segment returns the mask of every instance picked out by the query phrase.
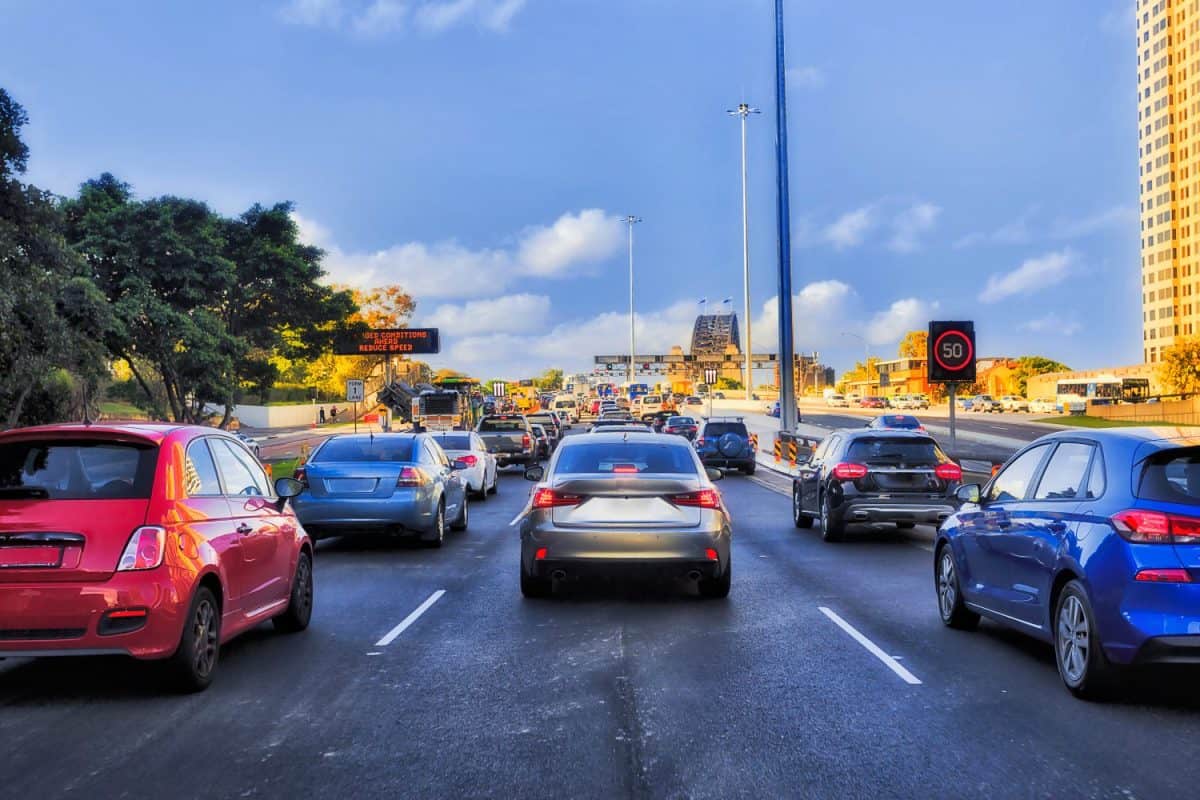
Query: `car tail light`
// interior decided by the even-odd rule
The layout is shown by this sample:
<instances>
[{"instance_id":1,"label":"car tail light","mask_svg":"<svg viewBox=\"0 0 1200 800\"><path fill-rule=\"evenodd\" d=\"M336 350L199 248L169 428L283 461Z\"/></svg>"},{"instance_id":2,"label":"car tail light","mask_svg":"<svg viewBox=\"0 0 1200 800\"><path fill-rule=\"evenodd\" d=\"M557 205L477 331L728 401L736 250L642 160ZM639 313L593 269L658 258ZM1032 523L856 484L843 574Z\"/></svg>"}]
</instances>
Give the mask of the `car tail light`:
<instances>
[{"instance_id":1,"label":"car tail light","mask_svg":"<svg viewBox=\"0 0 1200 800\"><path fill-rule=\"evenodd\" d=\"M716 561L719 559L719 555L717 551L713 548L707 548L705 552L706 558L710 561Z\"/></svg>"},{"instance_id":2,"label":"car tail light","mask_svg":"<svg viewBox=\"0 0 1200 800\"><path fill-rule=\"evenodd\" d=\"M1111 520L1118 533L1128 541L1142 543L1160 543L1193 544L1200 543L1200 518L1168 514L1162 512L1134 509L1130 509L1118 513L1112 516Z\"/></svg>"},{"instance_id":3,"label":"car tail light","mask_svg":"<svg viewBox=\"0 0 1200 800\"><path fill-rule=\"evenodd\" d=\"M423 486L426 482L426 475L417 467L406 466L401 468L396 484L397 488L413 488Z\"/></svg>"},{"instance_id":4,"label":"car tail light","mask_svg":"<svg viewBox=\"0 0 1200 800\"><path fill-rule=\"evenodd\" d=\"M1179 568L1167 568L1165 569L1147 569L1139 570L1135 576L1135 580L1141 582L1186 583L1191 583L1191 577L1188 570Z\"/></svg>"},{"instance_id":5,"label":"car tail light","mask_svg":"<svg viewBox=\"0 0 1200 800\"><path fill-rule=\"evenodd\" d=\"M153 569L161 565L165 549L165 529L157 526L143 526L134 531L118 563L117 571L128 571Z\"/></svg>"},{"instance_id":6,"label":"car tail light","mask_svg":"<svg viewBox=\"0 0 1200 800\"><path fill-rule=\"evenodd\" d=\"M535 552L535 560L545 560L548 554L548 549L544 547L538 548Z\"/></svg>"},{"instance_id":7,"label":"car tail light","mask_svg":"<svg viewBox=\"0 0 1200 800\"><path fill-rule=\"evenodd\" d=\"M864 465L846 462L843 462L836 465L832 470L832 474L835 479L842 480L857 480L866 477L868 473L868 468Z\"/></svg>"},{"instance_id":8,"label":"car tail light","mask_svg":"<svg viewBox=\"0 0 1200 800\"><path fill-rule=\"evenodd\" d=\"M639 471L637 466L632 464L617 464L613 466L612 472L618 474L635 474Z\"/></svg>"},{"instance_id":9,"label":"car tail light","mask_svg":"<svg viewBox=\"0 0 1200 800\"><path fill-rule=\"evenodd\" d=\"M478 463L478 459L475 455L471 454L460 456L457 460L462 462L470 467L474 467Z\"/></svg>"},{"instance_id":10,"label":"car tail light","mask_svg":"<svg viewBox=\"0 0 1200 800\"><path fill-rule=\"evenodd\" d=\"M531 446L531 438L528 434L524 434L522 440L522 449L529 449Z\"/></svg>"},{"instance_id":11,"label":"car tail light","mask_svg":"<svg viewBox=\"0 0 1200 800\"><path fill-rule=\"evenodd\" d=\"M541 488L535 492L532 505L534 509L574 506L581 503L583 498L579 495L567 494L548 488Z\"/></svg>"},{"instance_id":12,"label":"car tail light","mask_svg":"<svg viewBox=\"0 0 1200 800\"><path fill-rule=\"evenodd\" d=\"M721 496L715 489L705 489L694 492L673 495L668 498L671 503L677 506L683 506L716 509L721 508Z\"/></svg>"},{"instance_id":13,"label":"car tail light","mask_svg":"<svg viewBox=\"0 0 1200 800\"><path fill-rule=\"evenodd\" d=\"M962 469L958 464L952 463L943 463L935 467L934 474L942 480L956 482L962 480Z\"/></svg>"}]
</instances>

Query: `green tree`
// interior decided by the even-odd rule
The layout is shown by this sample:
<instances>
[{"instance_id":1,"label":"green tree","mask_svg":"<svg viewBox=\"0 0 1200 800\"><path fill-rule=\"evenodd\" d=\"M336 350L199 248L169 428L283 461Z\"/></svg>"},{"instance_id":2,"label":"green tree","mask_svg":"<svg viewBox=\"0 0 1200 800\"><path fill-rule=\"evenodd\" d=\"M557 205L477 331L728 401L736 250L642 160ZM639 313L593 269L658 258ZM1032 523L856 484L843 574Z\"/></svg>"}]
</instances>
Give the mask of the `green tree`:
<instances>
[{"instance_id":1,"label":"green tree","mask_svg":"<svg viewBox=\"0 0 1200 800\"><path fill-rule=\"evenodd\" d=\"M562 369L548 369L535 379L535 385L539 388L545 390L557 390L562 388L564 373Z\"/></svg>"},{"instance_id":2,"label":"green tree","mask_svg":"<svg viewBox=\"0 0 1200 800\"><path fill-rule=\"evenodd\" d=\"M1158 371L1161 381L1178 393L1185 394L1200 392L1200 337L1181 341L1164 351Z\"/></svg>"},{"instance_id":3,"label":"green tree","mask_svg":"<svg viewBox=\"0 0 1200 800\"><path fill-rule=\"evenodd\" d=\"M735 391L744 389L742 382L738 380L726 377L720 377L717 381L715 389L720 390L728 390Z\"/></svg>"},{"instance_id":4,"label":"green tree","mask_svg":"<svg viewBox=\"0 0 1200 800\"><path fill-rule=\"evenodd\" d=\"M1017 367L1015 372L1018 390L1021 395L1026 395L1028 379L1034 376L1048 373L1069 371L1069 367L1062 363L1043 356L1027 355L1017 359Z\"/></svg>"}]
</instances>

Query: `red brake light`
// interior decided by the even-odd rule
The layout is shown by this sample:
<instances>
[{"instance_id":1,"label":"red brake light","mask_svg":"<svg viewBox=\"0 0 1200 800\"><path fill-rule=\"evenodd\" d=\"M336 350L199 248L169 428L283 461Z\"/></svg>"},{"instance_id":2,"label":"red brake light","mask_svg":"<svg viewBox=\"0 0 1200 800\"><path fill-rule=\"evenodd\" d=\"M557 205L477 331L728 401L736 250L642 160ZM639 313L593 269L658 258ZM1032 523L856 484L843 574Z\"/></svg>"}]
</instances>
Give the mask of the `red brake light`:
<instances>
[{"instance_id":1,"label":"red brake light","mask_svg":"<svg viewBox=\"0 0 1200 800\"><path fill-rule=\"evenodd\" d=\"M1140 543L1162 543L1193 544L1200 543L1200 519L1154 511L1131 509L1114 514L1111 520L1118 533L1128 541Z\"/></svg>"},{"instance_id":2,"label":"red brake light","mask_svg":"<svg viewBox=\"0 0 1200 800\"><path fill-rule=\"evenodd\" d=\"M582 496L562 493L548 488L541 488L535 492L532 504L533 509L541 509L579 505L582 501Z\"/></svg>"},{"instance_id":3,"label":"red brake light","mask_svg":"<svg viewBox=\"0 0 1200 800\"><path fill-rule=\"evenodd\" d=\"M721 496L715 489L705 489L695 492L673 495L668 498L671 503L677 506L685 506L712 509L719 509L721 505Z\"/></svg>"},{"instance_id":4,"label":"red brake light","mask_svg":"<svg viewBox=\"0 0 1200 800\"><path fill-rule=\"evenodd\" d=\"M707 548L705 552L706 558L711 561L716 561L719 559L719 555L717 551L713 548Z\"/></svg>"},{"instance_id":5,"label":"red brake light","mask_svg":"<svg viewBox=\"0 0 1200 800\"><path fill-rule=\"evenodd\" d=\"M535 552L535 560L543 560L547 557L548 553L548 549L544 547L538 548Z\"/></svg>"},{"instance_id":6,"label":"red brake light","mask_svg":"<svg viewBox=\"0 0 1200 800\"><path fill-rule=\"evenodd\" d=\"M1168 568L1166 569L1147 569L1139 570L1135 576L1135 580L1141 582L1191 583L1190 573L1186 569L1174 568Z\"/></svg>"},{"instance_id":7,"label":"red brake light","mask_svg":"<svg viewBox=\"0 0 1200 800\"><path fill-rule=\"evenodd\" d=\"M462 462L466 464L470 467L474 467L478 463L478 459L475 455L471 454L460 456L457 460Z\"/></svg>"},{"instance_id":8,"label":"red brake light","mask_svg":"<svg viewBox=\"0 0 1200 800\"><path fill-rule=\"evenodd\" d=\"M408 466L402 467L396 483L397 488L408 488L419 487L425 483L425 475L419 468Z\"/></svg>"},{"instance_id":9,"label":"red brake light","mask_svg":"<svg viewBox=\"0 0 1200 800\"><path fill-rule=\"evenodd\" d=\"M152 569L161 565L165 549L165 529L155 526L144 526L135 530L131 536L118 564L117 571L128 571Z\"/></svg>"},{"instance_id":10,"label":"red brake light","mask_svg":"<svg viewBox=\"0 0 1200 800\"><path fill-rule=\"evenodd\" d=\"M628 464L618 464L613 466L613 473L622 474L635 474L639 471L636 465Z\"/></svg>"},{"instance_id":11,"label":"red brake light","mask_svg":"<svg viewBox=\"0 0 1200 800\"><path fill-rule=\"evenodd\" d=\"M935 475L942 480L951 481L961 481L962 477L962 470L960 466L954 463L944 463L938 465L934 471Z\"/></svg>"},{"instance_id":12,"label":"red brake light","mask_svg":"<svg viewBox=\"0 0 1200 800\"><path fill-rule=\"evenodd\" d=\"M522 441L522 448L526 449L530 448L531 444L531 438L528 434L524 434Z\"/></svg>"},{"instance_id":13,"label":"red brake light","mask_svg":"<svg viewBox=\"0 0 1200 800\"><path fill-rule=\"evenodd\" d=\"M833 478L840 480L857 480L866 477L868 473L868 468L864 465L846 462L843 462L836 465L832 471Z\"/></svg>"}]
</instances>

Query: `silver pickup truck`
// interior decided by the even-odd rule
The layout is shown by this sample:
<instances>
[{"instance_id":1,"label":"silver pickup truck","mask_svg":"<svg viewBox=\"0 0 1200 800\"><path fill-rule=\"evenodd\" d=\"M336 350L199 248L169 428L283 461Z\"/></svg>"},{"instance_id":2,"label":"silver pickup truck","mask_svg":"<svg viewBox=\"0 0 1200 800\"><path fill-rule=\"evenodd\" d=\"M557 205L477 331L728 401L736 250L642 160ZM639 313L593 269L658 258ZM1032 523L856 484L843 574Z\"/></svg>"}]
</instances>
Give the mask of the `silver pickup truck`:
<instances>
[{"instance_id":1,"label":"silver pickup truck","mask_svg":"<svg viewBox=\"0 0 1200 800\"><path fill-rule=\"evenodd\" d=\"M536 444L528 420L521 414L499 414L484 417L479 423L476 430L489 452L495 456L500 467L516 464L530 465L537 463Z\"/></svg>"}]
</instances>

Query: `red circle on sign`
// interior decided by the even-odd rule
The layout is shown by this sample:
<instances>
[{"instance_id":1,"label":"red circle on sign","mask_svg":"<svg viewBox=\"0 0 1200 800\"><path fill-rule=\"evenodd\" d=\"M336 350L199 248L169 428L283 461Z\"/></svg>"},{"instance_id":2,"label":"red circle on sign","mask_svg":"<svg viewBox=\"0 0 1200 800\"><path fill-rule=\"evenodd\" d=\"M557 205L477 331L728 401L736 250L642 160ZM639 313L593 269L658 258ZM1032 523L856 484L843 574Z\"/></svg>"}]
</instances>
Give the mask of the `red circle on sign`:
<instances>
[{"instance_id":1,"label":"red circle on sign","mask_svg":"<svg viewBox=\"0 0 1200 800\"><path fill-rule=\"evenodd\" d=\"M950 371L957 371L963 369L973 358L973 348L969 337L964 332L957 330L944 331L935 341L934 346L934 356L937 363L944 369ZM961 339L965 346L965 357L961 362L956 365L947 364L941 357L940 345L944 339L949 336L955 336Z\"/></svg>"}]
</instances>

